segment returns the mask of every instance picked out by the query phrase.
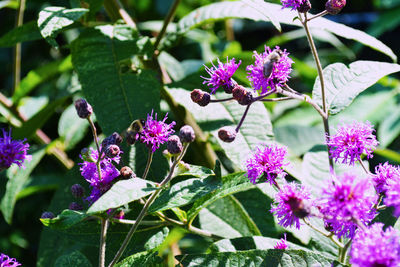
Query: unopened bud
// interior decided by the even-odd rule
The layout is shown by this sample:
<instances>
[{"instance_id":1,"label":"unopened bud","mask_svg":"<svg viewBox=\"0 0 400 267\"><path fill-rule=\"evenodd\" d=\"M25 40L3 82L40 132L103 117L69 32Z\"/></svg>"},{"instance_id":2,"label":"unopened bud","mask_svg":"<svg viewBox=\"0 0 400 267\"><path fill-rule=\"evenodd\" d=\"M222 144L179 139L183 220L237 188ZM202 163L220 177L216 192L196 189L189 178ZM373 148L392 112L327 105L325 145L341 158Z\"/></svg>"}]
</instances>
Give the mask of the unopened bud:
<instances>
[{"instance_id":1,"label":"unopened bud","mask_svg":"<svg viewBox=\"0 0 400 267\"><path fill-rule=\"evenodd\" d=\"M346 4L346 0L328 0L326 3L325 8L328 13L332 15L335 15L339 13L343 8Z\"/></svg>"},{"instance_id":2,"label":"unopened bud","mask_svg":"<svg viewBox=\"0 0 400 267\"><path fill-rule=\"evenodd\" d=\"M51 212L45 211L47 212L43 212L41 216L42 219L51 219L55 218L55 215Z\"/></svg>"},{"instance_id":3,"label":"unopened bud","mask_svg":"<svg viewBox=\"0 0 400 267\"><path fill-rule=\"evenodd\" d=\"M234 141L236 137L236 132L234 128L227 126L223 127L218 131L218 137L223 141L229 143Z\"/></svg>"},{"instance_id":4,"label":"unopened bud","mask_svg":"<svg viewBox=\"0 0 400 267\"><path fill-rule=\"evenodd\" d=\"M200 105L201 106L207 106L209 103L211 98L210 94L203 91L199 89L194 89L191 93L191 97L192 101Z\"/></svg>"},{"instance_id":5,"label":"unopened bud","mask_svg":"<svg viewBox=\"0 0 400 267\"><path fill-rule=\"evenodd\" d=\"M247 91L245 95L243 96L241 100L240 100L237 102L241 105L248 105L252 103L253 101L253 97L252 93Z\"/></svg>"},{"instance_id":6,"label":"unopened bud","mask_svg":"<svg viewBox=\"0 0 400 267\"><path fill-rule=\"evenodd\" d=\"M119 155L120 153L120 148L116 145L110 145L106 147L105 151L105 155L109 158L113 158Z\"/></svg>"},{"instance_id":7,"label":"unopened bud","mask_svg":"<svg viewBox=\"0 0 400 267\"><path fill-rule=\"evenodd\" d=\"M78 115L80 118L85 119L89 117L93 112L93 110L91 106L85 99L81 98L81 99L76 100L74 104Z\"/></svg>"},{"instance_id":8,"label":"unopened bud","mask_svg":"<svg viewBox=\"0 0 400 267\"><path fill-rule=\"evenodd\" d=\"M174 155L181 153L183 148L182 144L179 137L177 135L173 135L169 137L167 143L167 148L168 152Z\"/></svg>"},{"instance_id":9,"label":"unopened bud","mask_svg":"<svg viewBox=\"0 0 400 267\"><path fill-rule=\"evenodd\" d=\"M188 125L182 126L179 132L179 138L180 138L182 143L190 143L194 141L195 139L195 135L194 131L192 127Z\"/></svg>"},{"instance_id":10,"label":"unopened bud","mask_svg":"<svg viewBox=\"0 0 400 267\"><path fill-rule=\"evenodd\" d=\"M75 202L71 202L68 208L69 210L73 210L78 211L83 210L83 206Z\"/></svg>"},{"instance_id":11,"label":"unopened bud","mask_svg":"<svg viewBox=\"0 0 400 267\"><path fill-rule=\"evenodd\" d=\"M304 1L302 4L301 3L297 10L301 13L305 13L308 12L311 8L311 4L309 0Z\"/></svg>"},{"instance_id":12,"label":"unopened bud","mask_svg":"<svg viewBox=\"0 0 400 267\"><path fill-rule=\"evenodd\" d=\"M246 93L246 89L242 86L241 85L237 85L232 91L234 99L237 99L235 100L239 101L243 98Z\"/></svg>"},{"instance_id":13,"label":"unopened bud","mask_svg":"<svg viewBox=\"0 0 400 267\"><path fill-rule=\"evenodd\" d=\"M113 134L105 138L102 142L102 147L105 148L110 145L120 145L122 141L122 137L116 132L113 133Z\"/></svg>"},{"instance_id":14,"label":"unopened bud","mask_svg":"<svg viewBox=\"0 0 400 267\"><path fill-rule=\"evenodd\" d=\"M84 196L85 190L80 184L75 184L71 186L71 191L72 195L76 198L82 198Z\"/></svg>"},{"instance_id":15,"label":"unopened bud","mask_svg":"<svg viewBox=\"0 0 400 267\"><path fill-rule=\"evenodd\" d=\"M136 176L136 175L130 167L126 166L125 166L121 168L120 172L120 176L125 179L135 178Z\"/></svg>"},{"instance_id":16,"label":"unopened bud","mask_svg":"<svg viewBox=\"0 0 400 267\"><path fill-rule=\"evenodd\" d=\"M231 94L233 89L237 84L236 81L235 82L232 78L230 84L226 85L223 85L222 87L227 94Z\"/></svg>"}]
</instances>

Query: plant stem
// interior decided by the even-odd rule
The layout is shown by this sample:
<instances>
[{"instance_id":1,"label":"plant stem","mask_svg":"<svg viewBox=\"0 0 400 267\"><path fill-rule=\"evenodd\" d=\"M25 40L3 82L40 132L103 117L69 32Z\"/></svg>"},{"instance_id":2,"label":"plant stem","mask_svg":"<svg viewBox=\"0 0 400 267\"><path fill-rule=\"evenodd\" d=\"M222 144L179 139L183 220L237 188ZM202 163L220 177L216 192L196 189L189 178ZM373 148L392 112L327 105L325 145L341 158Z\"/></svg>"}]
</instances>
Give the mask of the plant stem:
<instances>
[{"instance_id":1,"label":"plant stem","mask_svg":"<svg viewBox=\"0 0 400 267\"><path fill-rule=\"evenodd\" d=\"M244 121L245 117L246 117L250 107L252 103L248 104L244 113L235 130L237 132L238 132L240 128Z\"/></svg>"},{"instance_id":2,"label":"plant stem","mask_svg":"<svg viewBox=\"0 0 400 267\"><path fill-rule=\"evenodd\" d=\"M101 234L100 239L99 258L99 267L104 267L105 265L105 260L106 242L106 238L109 221L108 219L101 218Z\"/></svg>"},{"instance_id":3,"label":"plant stem","mask_svg":"<svg viewBox=\"0 0 400 267\"><path fill-rule=\"evenodd\" d=\"M119 0L113 0L114 4L117 9L120 16L124 21L127 25L134 29L137 29L137 27L135 23L128 13L127 12L123 7Z\"/></svg>"},{"instance_id":4,"label":"plant stem","mask_svg":"<svg viewBox=\"0 0 400 267\"><path fill-rule=\"evenodd\" d=\"M148 173L152 162L152 160L154 153L153 154L152 150L149 149L148 157L144 173L143 174L142 179L146 179Z\"/></svg>"},{"instance_id":5,"label":"plant stem","mask_svg":"<svg viewBox=\"0 0 400 267\"><path fill-rule=\"evenodd\" d=\"M98 141L97 133L96 128L90 116L87 119L90 125L92 132L92 136L93 134L94 141L96 145L97 150L99 155L99 159L101 155L99 154L101 153L100 148Z\"/></svg>"},{"instance_id":6,"label":"plant stem","mask_svg":"<svg viewBox=\"0 0 400 267\"><path fill-rule=\"evenodd\" d=\"M324 236L327 237L333 242L340 248L344 248L344 246L340 241L336 239L332 233L327 233L320 229L316 227L309 222L304 218L303 221L304 223L314 230L318 232Z\"/></svg>"},{"instance_id":7,"label":"plant stem","mask_svg":"<svg viewBox=\"0 0 400 267\"><path fill-rule=\"evenodd\" d=\"M352 239L350 239L344 246L342 250L341 248L341 253L339 255L339 262L343 263L344 265L346 261L346 259L347 251L350 246L351 242L352 244Z\"/></svg>"},{"instance_id":8,"label":"plant stem","mask_svg":"<svg viewBox=\"0 0 400 267\"><path fill-rule=\"evenodd\" d=\"M319 78L320 82L322 102L322 109L326 115L326 117L322 117L324 126L325 136L328 145L328 143L330 134L329 125L328 119L329 115L326 104L325 86L323 74L323 70L321 64L316 47L311 34L309 30L307 18L307 13L304 13L304 21L302 18L300 13L299 12L299 17L302 24L305 30L308 42L316 64ZM330 168L330 172L333 173L334 171L334 167L333 160L329 155L329 146L327 145L329 164Z\"/></svg>"},{"instance_id":9,"label":"plant stem","mask_svg":"<svg viewBox=\"0 0 400 267\"><path fill-rule=\"evenodd\" d=\"M154 46L155 55L158 55L158 46L167 29L168 25L172 20L173 19L177 8L180 2L180 0L174 0L174 2L169 10L167 15L164 20L163 25L161 30L157 36Z\"/></svg>"},{"instance_id":10,"label":"plant stem","mask_svg":"<svg viewBox=\"0 0 400 267\"><path fill-rule=\"evenodd\" d=\"M272 98L266 99L262 99L259 101L266 102L277 102L282 101L291 100L294 98L288 97L280 97L278 98Z\"/></svg>"},{"instance_id":11,"label":"plant stem","mask_svg":"<svg viewBox=\"0 0 400 267\"><path fill-rule=\"evenodd\" d=\"M137 229L143 219L146 215L147 214L147 210L157 197L166 184L171 180L175 168L185 154L189 144L185 144L183 150L179 156L176 159L172 165L170 171L168 175L159 185L159 189L153 192L145 204L138 216L135 223L131 228L121 246L111 263L110 262L109 267L111 267L115 265L122 255L130 241L133 235Z\"/></svg>"},{"instance_id":12,"label":"plant stem","mask_svg":"<svg viewBox=\"0 0 400 267\"><path fill-rule=\"evenodd\" d=\"M323 16L329 13L325 10L307 19L307 22L311 21L313 19L317 18L321 16Z\"/></svg>"},{"instance_id":13,"label":"plant stem","mask_svg":"<svg viewBox=\"0 0 400 267\"><path fill-rule=\"evenodd\" d=\"M18 87L19 87L21 75L21 43L17 43L15 47L14 54L14 74L13 89L15 93ZM16 19L15 27L20 27L23 23L24 13L26 0L20 0Z\"/></svg>"},{"instance_id":14,"label":"plant stem","mask_svg":"<svg viewBox=\"0 0 400 267\"><path fill-rule=\"evenodd\" d=\"M223 102L233 100L235 99L232 97L228 98L222 99L211 99L210 102L211 103Z\"/></svg>"},{"instance_id":15,"label":"plant stem","mask_svg":"<svg viewBox=\"0 0 400 267\"><path fill-rule=\"evenodd\" d=\"M362 160L360 160L358 161L366 173L366 174L370 174L370 172L363 163Z\"/></svg>"}]
</instances>

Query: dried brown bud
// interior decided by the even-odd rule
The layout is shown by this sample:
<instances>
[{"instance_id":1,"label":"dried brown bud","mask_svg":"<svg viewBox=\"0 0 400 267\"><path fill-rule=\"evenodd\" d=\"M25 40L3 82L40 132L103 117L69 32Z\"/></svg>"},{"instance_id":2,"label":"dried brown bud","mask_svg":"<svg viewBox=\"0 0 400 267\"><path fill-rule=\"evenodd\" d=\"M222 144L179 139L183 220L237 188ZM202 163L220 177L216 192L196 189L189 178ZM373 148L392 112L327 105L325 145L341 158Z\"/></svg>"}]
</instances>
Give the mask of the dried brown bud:
<instances>
[{"instance_id":1,"label":"dried brown bud","mask_svg":"<svg viewBox=\"0 0 400 267\"><path fill-rule=\"evenodd\" d=\"M218 136L222 141L227 142L229 143L234 141L236 137L236 132L234 128L233 127L225 126L226 127L222 127L218 132Z\"/></svg>"}]
</instances>

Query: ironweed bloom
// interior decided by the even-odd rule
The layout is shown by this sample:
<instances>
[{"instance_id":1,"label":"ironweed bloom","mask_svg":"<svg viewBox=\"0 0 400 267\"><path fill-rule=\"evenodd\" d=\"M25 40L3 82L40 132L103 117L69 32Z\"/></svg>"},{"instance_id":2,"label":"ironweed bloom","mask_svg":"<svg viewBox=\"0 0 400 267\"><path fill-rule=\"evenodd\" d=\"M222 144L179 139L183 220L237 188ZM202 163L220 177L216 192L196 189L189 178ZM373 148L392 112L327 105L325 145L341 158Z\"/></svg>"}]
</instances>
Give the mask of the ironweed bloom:
<instances>
[{"instance_id":1,"label":"ironweed bloom","mask_svg":"<svg viewBox=\"0 0 400 267\"><path fill-rule=\"evenodd\" d=\"M343 163L351 165L354 165L354 162L361 160L361 155L365 152L367 159L368 159L373 157L372 153L376 148L379 143L376 139L375 135L373 134L374 130L372 125L368 121L365 123L359 122L355 122L351 124L345 124L339 127L336 134L329 137L329 141L326 143L329 147L330 153L330 157L334 159L337 163L340 159L342 164Z\"/></svg>"},{"instance_id":2,"label":"ironweed bloom","mask_svg":"<svg viewBox=\"0 0 400 267\"><path fill-rule=\"evenodd\" d=\"M352 243L350 254L350 262L352 266L359 267L394 266L392 267L399 266L400 260L400 239L399 232L391 226L388 226L385 231L383 230L384 224L380 223L375 223L363 231L359 231L356 235Z\"/></svg>"},{"instance_id":3,"label":"ironweed bloom","mask_svg":"<svg viewBox=\"0 0 400 267\"><path fill-rule=\"evenodd\" d=\"M278 222L281 226L288 227L294 226L298 229L300 229L300 222L299 220L308 216L310 212L311 204L310 198L311 194L305 187L299 184L293 183L286 183L281 187L280 191L276 194L275 201L272 207L271 212L278 217L279 222Z\"/></svg>"},{"instance_id":4,"label":"ironweed bloom","mask_svg":"<svg viewBox=\"0 0 400 267\"><path fill-rule=\"evenodd\" d=\"M206 84L211 87L211 94L214 94L219 87L223 87L226 92L229 93L231 92L235 82L231 79L233 75L236 71L241 63L240 60L236 65L234 58L229 61L227 57L227 63L223 63L217 58L218 66L216 66L212 63L212 68L205 66L205 68L210 77L200 77L204 79L203 84Z\"/></svg>"},{"instance_id":5,"label":"ironweed bloom","mask_svg":"<svg viewBox=\"0 0 400 267\"><path fill-rule=\"evenodd\" d=\"M265 52L259 54L254 50L255 64L247 66L248 76L247 76L255 90L261 90L261 94L265 94L269 91L275 90L277 86L285 84L288 80L290 74L292 70L291 66L294 61L288 57L289 53L286 52L286 50L281 51L277 45L273 51L269 47L265 46ZM269 62L272 53L279 53L279 59L275 58L274 62ZM266 73L265 64L271 64L272 68Z\"/></svg>"},{"instance_id":6,"label":"ironweed bloom","mask_svg":"<svg viewBox=\"0 0 400 267\"><path fill-rule=\"evenodd\" d=\"M154 152L163 144L168 141L168 137L174 132L173 128L176 124L174 121L169 124L165 123L168 114L167 113L162 121L157 121L157 112L153 120L153 111L148 115L143 130L140 136L140 141L145 144Z\"/></svg>"},{"instance_id":7,"label":"ironweed bloom","mask_svg":"<svg viewBox=\"0 0 400 267\"><path fill-rule=\"evenodd\" d=\"M398 167L392 165L387 162L383 163L385 164L379 164L375 169L375 174L372 175L372 179L375 187L378 193L381 194L385 194L388 186L389 181L396 181L394 180L400 181L400 171Z\"/></svg>"},{"instance_id":8,"label":"ironweed bloom","mask_svg":"<svg viewBox=\"0 0 400 267\"><path fill-rule=\"evenodd\" d=\"M271 144L261 148L257 147L253 154L246 162L247 175L250 180L253 184L256 184L256 180L262 175L272 186L276 184L275 180L278 175L286 175L282 168L285 164L284 163L284 159L287 152L286 148L278 146L274 144Z\"/></svg>"},{"instance_id":9,"label":"ironweed bloom","mask_svg":"<svg viewBox=\"0 0 400 267\"><path fill-rule=\"evenodd\" d=\"M21 266L21 265L15 258L11 258L8 256L2 253L0 253L0 267L14 267Z\"/></svg>"},{"instance_id":10,"label":"ironweed bloom","mask_svg":"<svg viewBox=\"0 0 400 267\"><path fill-rule=\"evenodd\" d=\"M291 8L291 10L296 10L300 8L306 3L309 1L307 0L281 0L282 5L283 7L281 8Z\"/></svg>"},{"instance_id":11,"label":"ironweed bloom","mask_svg":"<svg viewBox=\"0 0 400 267\"><path fill-rule=\"evenodd\" d=\"M329 183L327 187L323 189L321 198L318 206L324 217L325 223L329 225L332 230L339 238L343 236L350 238L353 237L357 228L357 222L367 225L375 217L376 212L370 208L377 202L377 196L375 190L369 179L356 176L355 174L345 173Z\"/></svg>"},{"instance_id":12,"label":"ironweed bloom","mask_svg":"<svg viewBox=\"0 0 400 267\"><path fill-rule=\"evenodd\" d=\"M11 128L8 133L2 128L3 134L3 138L0 137L0 171L9 168L13 163L18 165L20 167L24 167L24 161L26 160L31 161L31 155L26 155L29 148L29 144L23 142L26 142L26 139L22 140L11 140Z\"/></svg>"},{"instance_id":13,"label":"ironweed bloom","mask_svg":"<svg viewBox=\"0 0 400 267\"><path fill-rule=\"evenodd\" d=\"M274 249L281 249L283 250L288 248L286 237L286 232L284 235L284 238L281 238L274 247Z\"/></svg>"},{"instance_id":14,"label":"ironweed bloom","mask_svg":"<svg viewBox=\"0 0 400 267\"><path fill-rule=\"evenodd\" d=\"M394 210L393 215L397 217L400 216L400 178L396 177L395 179L389 180L387 185L386 188L384 202L385 205L394 207Z\"/></svg>"}]
</instances>

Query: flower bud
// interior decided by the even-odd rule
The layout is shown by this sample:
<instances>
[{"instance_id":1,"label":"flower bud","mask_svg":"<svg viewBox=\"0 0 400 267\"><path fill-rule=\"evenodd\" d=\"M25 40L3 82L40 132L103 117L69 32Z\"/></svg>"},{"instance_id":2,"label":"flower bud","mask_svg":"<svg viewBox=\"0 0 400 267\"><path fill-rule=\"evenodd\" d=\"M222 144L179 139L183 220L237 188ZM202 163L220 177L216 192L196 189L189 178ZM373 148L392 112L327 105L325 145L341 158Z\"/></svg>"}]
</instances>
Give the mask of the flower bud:
<instances>
[{"instance_id":1,"label":"flower bud","mask_svg":"<svg viewBox=\"0 0 400 267\"><path fill-rule=\"evenodd\" d=\"M73 210L78 211L83 210L83 206L75 202L71 202L68 208L69 210Z\"/></svg>"},{"instance_id":2,"label":"flower bud","mask_svg":"<svg viewBox=\"0 0 400 267\"><path fill-rule=\"evenodd\" d=\"M246 92L246 93L241 100L240 100L237 102L241 105L248 105L252 103L253 101L253 96L251 92Z\"/></svg>"},{"instance_id":3,"label":"flower bud","mask_svg":"<svg viewBox=\"0 0 400 267\"><path fill-rule=\"evenodd\" d=\"M113 158L119 155L120 153L120 148L116 145L110 145L106 147L105 151L105 155L109 158Z\"/></svg>"},{"instance_id":4,"label":"flower bud","mask_svg":"<svg viewBox=\"0 0 400 267\"><path fill-rule=\"evenodd\" d=\"M192 101L200 105L201 106L207 106L209 103L211 98L209 93L207 93L199 89L194 89L191 93L191 97Z\"/></svg>"},{"instance_id":5,"label":"flower bud","mask_svg":"<svg viewBox=\"0 0 400 267\"><path fill-rule=\"evenodd\" d=\"M41 216L42 219L51 219L55 218L55 215L51 212L45 211L47 212L43 212Z\"/></svg>"},{"instance_id":6,"label":"flower bud","mask_svg":"<svg viewBox=\"0 0 400 267\"><path fill-rule=\"evenodd\" d=\"M102 142L102 147L105 148L109 146L110 145L120 145L122 141L122 137L116 132L113 133L113 134L105 138Z\"/></svg>"},{"instance_id":7,"label":"flower bud","mask_svg":"<svg viewBox=\"0 0 400 267\"><path fill-rule=\"evenodd\" d=\"M246 93L246 89L242 86L241 85L237 85L232 91L234 99L237 99L235 100L239 101L244 97Z\"/></svg>"},{"instance_id":8,"label":"flower bud","mask_svg":"<svg viewBox=\"0 0 400 267\"><path fill-rule=\"evenodd\" d=\"M128 179L137 177L136 176L136 175L130 167L126 166L125 166L123 167L122 167L120 171L120 176L124 179Z\"/></svg>"},{"instance_id":9,"label":"flower bud","mask_svg":"<svg viewBox=\"0 0 400 267\"><path fill-rule=\"evenodd\" d=\"M225 93L230 94L231 94L233 89L237 84L232 78L231 81L229 84L225 84L221 87L224 89Z\"/></svg>"},{"instance_id":10,"label":"flower bud","mask_svg":"<svg viewBox=\"0 0 400 267\"><path fill-rule=\"evenodd\" d=\"M236 136L236 132L234 128L233 127L225 126L226 127L222 127L218 132L218 137L223 141L229 143L234 141Z\"/></svg>"},{"instance_id":11,"label":"flower bud","mask_svg":"<svg viewBox=\"0 0 400 267\"><path fill-rule=\"evenodd\" d=\"M339 13L343 8L346 4L346 0L328 0L326 3L325 8L328 13L332 15L335 15Z\"/></svg>"},{"instance_id":12,"label":"flower bud","mask_svg":"<svg viewBox=\"0 0 400 267\"><path fill-rule=\"evenodd\" d=\"M305 13L308 12L311 8L311 4L309 0L304 1L302 4L301 3L297 10L301 13Z\"/></svg>"},{"instance_id":13,"label":"flower bud","mask_svg":"<svg viewBox=\"0 0 400 267\"><path fill-rule=\"evenodd\" d=\"M84 196L85 190L80 184L75 184L71 186L71 191L72 195L76 198L82 198Z\"/></svg>"},{"instance_id":14,"label":"flower bud","mask_svg":"<svg viewBox=\"0 0 400 267\"><path fill-rule=\"evenodd\" d=\"M82 98L77 100L76 100L74 104L78 115L80 118L85 119L89 117L93 112L91 105L84 99Z\"/></svg>"},{"instance_id":15,"label":"flower bud","mask_svg":"<svg viewBox=\"0 0 400 267\"><path fill-rule=\"evenodd\" d=\"M178 136L177 135L173 135L169 137L167 143L167 148L168 152L174 155L181 153L183 148L182 144Z\"/></svg>"},{"instance_id":16,"label":"flower bud","mask_svg":"<svg viewBox=\"0 0 400 267\"><path fill-rule=\"evenodd\" d=\"M194 141L195 139L195 135L194 131L192 127L188 125L182 126L179 132L179 137L182 143L190 143Z\"/></svg>"}]
</instances>

